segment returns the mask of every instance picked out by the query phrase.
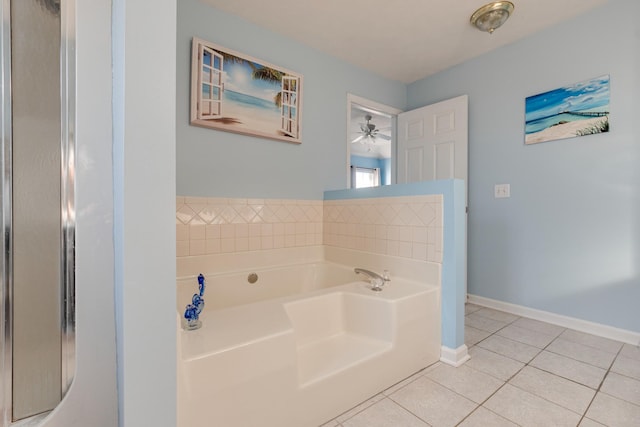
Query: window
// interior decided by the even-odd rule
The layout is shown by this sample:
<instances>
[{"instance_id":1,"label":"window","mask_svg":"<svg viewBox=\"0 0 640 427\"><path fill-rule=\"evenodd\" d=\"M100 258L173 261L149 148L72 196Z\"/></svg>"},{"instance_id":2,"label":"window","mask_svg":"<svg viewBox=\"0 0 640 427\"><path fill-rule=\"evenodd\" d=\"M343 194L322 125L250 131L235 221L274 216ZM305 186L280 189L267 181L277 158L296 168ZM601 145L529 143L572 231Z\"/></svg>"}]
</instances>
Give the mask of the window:
<instances>
[{"instance_id":1,"label":"window","mask_svg":"<svg viewBox=\"0 0 640 427\"><path fill-rule=\"evenodd\" d=\"M380 168L369 168L357 167L351 166L352 180L352 188L362 188L375 187L380 185Z\"/></svg>"}]
</instances>

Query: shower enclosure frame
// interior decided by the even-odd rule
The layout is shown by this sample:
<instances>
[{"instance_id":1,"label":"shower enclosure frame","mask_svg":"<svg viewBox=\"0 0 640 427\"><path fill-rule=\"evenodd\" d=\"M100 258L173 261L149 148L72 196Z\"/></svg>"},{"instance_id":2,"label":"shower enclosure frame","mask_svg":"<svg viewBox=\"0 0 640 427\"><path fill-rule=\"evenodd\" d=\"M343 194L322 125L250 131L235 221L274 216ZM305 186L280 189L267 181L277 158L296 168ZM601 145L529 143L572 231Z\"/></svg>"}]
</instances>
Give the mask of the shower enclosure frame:
<instances>
[{"instance_id":1,"label":"shower enclosure frame","mask_svg":"<svg viewBox=\"0 0 640 427\"><path fill-rule=\"evenodd\" d=\"M75 170L76 155L75 144L76 61L75 38L75 0L60 0L60 145L61 153L60 178L61 198L60 203L61 215L60 268L59 293L61 341L60 345L61 355L61 400L65 396L73 380L75 369ZM11 0L1 0L0 13L0 51L1 55L0 72L1 85L0 90L0 133L2 138L0 152L0 197L2 204L0 221L3 232L0 282L0 427L28 425L47 416L49 411L20 420L13 421L13 261L12 207L12 129L11 64ZM57 0L42 0L53 3Z\"/></svg>"}]
</instances>

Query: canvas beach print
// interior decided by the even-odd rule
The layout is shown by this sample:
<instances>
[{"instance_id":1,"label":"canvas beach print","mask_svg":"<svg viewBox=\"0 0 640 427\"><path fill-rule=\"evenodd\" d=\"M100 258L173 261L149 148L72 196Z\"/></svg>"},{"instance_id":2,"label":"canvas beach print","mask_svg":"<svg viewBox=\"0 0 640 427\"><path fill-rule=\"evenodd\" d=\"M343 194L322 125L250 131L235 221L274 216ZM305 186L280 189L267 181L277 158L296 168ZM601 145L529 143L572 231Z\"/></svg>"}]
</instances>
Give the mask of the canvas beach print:
<instances>
[{"instance_id":1,"label":"canvas beach print","mask_svg":"<svg viewBox=\"0 0 640 427\"><path fill-rule=\"evenodd\" d=\"M199 126L279 140L294 143L301 143L302 75L219 46L213 43L197 38L192 39L191 85L191 105L190 124Z\"/></svg>"},{"instance_id":2,"label":"canvas beach print","mask_svg":"<svg viewBox=\"0 0 640 427\"><path fill-rule=\"evenodd\" d=\"M525 143L529 144L600 133L609 131L610 80L608 75L596 78L560 88L526 98L525 107L526 122L525 127Z\"/></svg>"}]
</instances>

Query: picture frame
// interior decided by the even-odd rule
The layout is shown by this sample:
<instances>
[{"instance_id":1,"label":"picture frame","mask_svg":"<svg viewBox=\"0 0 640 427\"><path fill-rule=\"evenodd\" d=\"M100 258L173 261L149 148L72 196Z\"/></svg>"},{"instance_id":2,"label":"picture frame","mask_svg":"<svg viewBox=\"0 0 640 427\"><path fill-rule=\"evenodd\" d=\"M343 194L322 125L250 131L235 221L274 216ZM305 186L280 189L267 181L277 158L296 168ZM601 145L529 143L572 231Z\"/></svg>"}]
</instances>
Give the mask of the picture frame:
<instances>
[{"instance_id":1,"label":"picture frame","mask_svg":"<svg viewBox=\"0 0 640 427\"><path fill-rule=\"evenodd\" d=\"M609 131L610 78L609 74L597 77L553 90L525 98L525 144L531 144L607 132Z\"/></svg>"},{"instance_id":2,"label":"picture frame","mask_svg":"<svg viewBox=\"0 0 640 427\"><path fill-rule=\"evenodd\" d=\"M303 75L201 39L192 37L190 125L272 139L301 145L302 92Z\"/></svg>"}]
</instances>

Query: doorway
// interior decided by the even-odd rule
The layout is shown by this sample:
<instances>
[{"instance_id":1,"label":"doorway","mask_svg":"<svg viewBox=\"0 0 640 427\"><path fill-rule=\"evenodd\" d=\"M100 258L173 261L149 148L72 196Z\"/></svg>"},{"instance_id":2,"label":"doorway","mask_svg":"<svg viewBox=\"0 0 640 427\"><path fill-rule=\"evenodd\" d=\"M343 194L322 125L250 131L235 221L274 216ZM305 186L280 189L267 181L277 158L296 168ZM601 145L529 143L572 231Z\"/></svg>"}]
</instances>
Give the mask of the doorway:
<instances>
[{"instance_id":1,"label":"doorway","mask_svg":"<svg viewBox=\"0 0 640 427\"><path fill-rule=\"evenodd\" d=\"M359 188L394 184L396 180L396 142L396 118L401 110L360 97L352 94L348 94L347 107L347 188Z\"/></svg>"}]
</instances>

